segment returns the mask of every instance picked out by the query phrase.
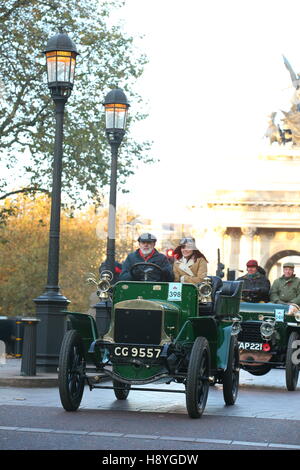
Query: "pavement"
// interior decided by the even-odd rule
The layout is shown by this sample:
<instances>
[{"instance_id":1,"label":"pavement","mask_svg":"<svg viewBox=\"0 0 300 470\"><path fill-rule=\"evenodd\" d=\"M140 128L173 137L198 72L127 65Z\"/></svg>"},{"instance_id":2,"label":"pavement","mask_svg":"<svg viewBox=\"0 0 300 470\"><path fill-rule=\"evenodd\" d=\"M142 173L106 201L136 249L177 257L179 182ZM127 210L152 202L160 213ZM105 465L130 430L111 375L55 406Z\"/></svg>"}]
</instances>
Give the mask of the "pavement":
<instances>
[{"instance_id":1,"label":"pavement","mask_svg":"<svg viewBox=\"0 0 300 470\"><path fill-rule=\"evenodd\" d=\"M41 373L37 372L35 376L25 376L21 375L21 371L22 359L20 358L9 357L4 359L2 356L0 363L0 386L15 387L22 387L27 388L36 387L40 388L49 387L58 387L58 376L57 372L50 373L46 372Z\"/></svg>"},{"instance_id":2,"label":"pavement","mask_svg":"<svg viewBox=\"0 0 300 470\"><path fill-rule=\"evenodd\" d=\"M36 372L36 375L32 376L25 376L21 375L21 370L22 358L7 357L4 360L2 356L0 363L0 387L42 388L57 387L58 385L58 376L57 372ZM274 389L282 389L286 390L285 377L285 373L284 369L272 369L270 372L262 376L254 376L243 370L240 371L240 387L251 388ZM300 390L300 379L299 381L297 390Z\"/></svg>"}]
</instances>

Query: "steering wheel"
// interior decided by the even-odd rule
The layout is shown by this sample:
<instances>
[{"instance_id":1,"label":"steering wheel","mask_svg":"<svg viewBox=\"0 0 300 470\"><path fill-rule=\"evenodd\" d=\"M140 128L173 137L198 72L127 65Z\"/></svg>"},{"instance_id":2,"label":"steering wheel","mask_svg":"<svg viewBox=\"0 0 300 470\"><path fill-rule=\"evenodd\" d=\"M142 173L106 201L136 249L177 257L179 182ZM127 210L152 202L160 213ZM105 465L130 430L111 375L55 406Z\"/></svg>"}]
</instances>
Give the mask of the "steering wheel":
<instances>
[{"instance_id":1,"label":"steering wheel","mask_svg":"<svg viewBox=\"0 0 300 470\"><path fill-rule=\"evenodd\" d=\"M140 277L139 275L142 274L144 277L143 281L148 281L148 274L152 273L153 272L159 272L161 279L163 276L163 272L162 268L158 265L153 263L143 262L139 262L130 267L130 274L131 274L133 278ZM145 269L141 268L145 267Z\"/></svg>"},{"instance_id":2,"label":"steering wheel","mask_svg":"<svg viewBox=\"0 0 300 470\"><path fill-rule=\"evenodd\" d=\"M243 289L241 295L241 297L244 301L249 302L256 302L259 296L259 289L255 288L253 289Z\"/></svg>"}]
</instances>

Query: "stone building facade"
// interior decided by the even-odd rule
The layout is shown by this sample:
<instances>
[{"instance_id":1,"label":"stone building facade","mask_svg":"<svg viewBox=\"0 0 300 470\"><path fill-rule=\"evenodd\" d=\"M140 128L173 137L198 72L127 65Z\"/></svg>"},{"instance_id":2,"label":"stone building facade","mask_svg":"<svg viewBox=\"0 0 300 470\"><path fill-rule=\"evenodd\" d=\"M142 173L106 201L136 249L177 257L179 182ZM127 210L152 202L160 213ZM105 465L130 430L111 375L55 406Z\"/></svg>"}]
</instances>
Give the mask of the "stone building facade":
<instances>
[{"instance_id":1,"label":"stone building facade","mask_svg":"<svg viewBox=\"0 0 300 470\"><path fill-rule=\"evenodd\" d=\"M216 270L216 248L220 248L221 260L225 265L225 271L229 269L235 271L237 277L244 273L247 260L255 258L265 270L271 281L282 274L282 261L292 257L295 264L300 266L300 191L243 191L217 190L212 198L206 202L202 208L203 216L206 212L206 219L210 222L204 230L198 232L198 238L204 251L211 260L210 267L211 274Z\"/></svg>"}]
</instances>

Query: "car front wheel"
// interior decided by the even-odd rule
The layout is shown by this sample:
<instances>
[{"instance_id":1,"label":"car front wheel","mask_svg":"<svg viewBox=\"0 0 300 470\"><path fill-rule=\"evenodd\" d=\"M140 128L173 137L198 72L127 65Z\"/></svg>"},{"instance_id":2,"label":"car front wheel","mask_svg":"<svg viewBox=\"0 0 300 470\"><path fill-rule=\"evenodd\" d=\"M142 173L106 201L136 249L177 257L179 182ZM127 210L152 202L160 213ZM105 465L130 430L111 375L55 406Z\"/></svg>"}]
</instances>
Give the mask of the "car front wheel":
<instances>
[{"instance_id":1,"label":"car front wheel","mask_svg":"<svg viewBox=\"0 0 300 470\"><path fill-rule=\"evenodd\" d=\"M200 418L204 411L206 404L208 395L209 387L210 359L210 351L208 341L203 337L198 337L195 341L192 349L188 367L186 386L186 404L188 413L191 418Z\"/></svg>"},{"instance_id":2,"label":"car front wheel","mask_svg":"<svg viewBox=\"0 0 300 470\"><path fill-rule=\"evenodd\" d=\"M76 411L80 405L84 389L85 377L85 362L84 357L83 344L80 336L76 330L69 330L64 336L61 348L59 360L59 368L58 379L59 391L62 405L66 411Z\"/></svg>"}]
</instances>

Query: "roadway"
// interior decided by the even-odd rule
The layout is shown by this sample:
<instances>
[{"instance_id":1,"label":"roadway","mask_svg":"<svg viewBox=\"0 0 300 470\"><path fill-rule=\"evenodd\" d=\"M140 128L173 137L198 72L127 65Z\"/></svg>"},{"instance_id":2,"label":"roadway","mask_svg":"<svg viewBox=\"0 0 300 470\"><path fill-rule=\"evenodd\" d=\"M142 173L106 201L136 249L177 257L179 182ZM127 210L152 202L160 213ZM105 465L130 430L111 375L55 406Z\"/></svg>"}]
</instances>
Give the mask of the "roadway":
<instances>
[{"instance_id":1,"label":"roadway","mask_svg":"<svg viewBox=\"0 0 300 470\"><path fill-rule=\"evenodd\" d=\"M189 418L186 411L184 394L142 391L131 391L126 401L117 401L112 390L90 390L86 386L80 408L77 412L66 413L61 406L58 390L54 382L51 386L8 386L0 380L0 450L98 450L102 459L111 452L144 450L156 452L169 450L197 452L201 450L258 450L262 451L279 450L300 451L300 387L294 392L288 392L285 387L284 369L272 371L261 377L255 377L241 370L239 395L235 406L224 406L222 386L216 385L210 388L206 409L201 419L193 420ZM173 384L168 386L160 384L158 388L181 389L181 385ZM4 366L0 367L0 377L4 375Z\"/></svg>"}]
</instances>

